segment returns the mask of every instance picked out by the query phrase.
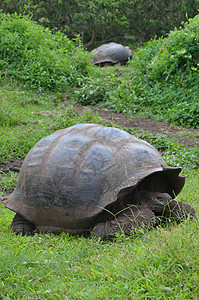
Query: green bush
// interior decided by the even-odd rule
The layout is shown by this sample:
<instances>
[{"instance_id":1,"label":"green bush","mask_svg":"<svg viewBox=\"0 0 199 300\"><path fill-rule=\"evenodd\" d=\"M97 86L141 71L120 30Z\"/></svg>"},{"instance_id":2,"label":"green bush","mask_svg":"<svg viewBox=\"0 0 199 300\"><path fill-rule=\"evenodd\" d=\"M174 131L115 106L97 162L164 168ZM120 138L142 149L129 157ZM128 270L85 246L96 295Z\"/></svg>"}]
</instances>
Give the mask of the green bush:
<instances>
[{"instance_id":1,"label":"green bush","mask_svg":"<svg viewBox=\"0 0 199 300\"><path fill-rule=\"evenodd\" d=\"M135 68L135 74L132 80L132 87L133 85L137 97L139 97L141 107L143 106L148 107L152 114L160 115L167 119L169 122L192 127L199 128L199 113L198 109L199 105L199 78L198 74L199 66L199 61L197 61L199 54L199 15L198 15L182 28L178 30L171 31L168 37L157 41L149 42L141 49L136 52L135 59L131 63ZM145 67L142 62L144 56L148 56Z\"/></svg>"},{"instance_id":2,"label":"green bush","mask_svg":"<svg viewBox=\"0 0 199 300\"><path fill-rule=\"evenodd\" d=\"M0 13L0 74L1 78L12 77L32 89L57 90L65 89L67 86L77 84L77 79L83 75L87 75L89 65L88 54L83 49L79 40L71 41L61 33L52 34L50 30L39 25L24 16L18 16L17 14L11 15Z\"/></svg>"},{"instance_id":3,"label":"green bush","mask_svg":"<svg viewBox=\"0 0 199 300\"><path fill-rule=\"evenodd\" d=\"M199 128L199 78L198 74L199 68L199 15L179 30L176 29L169 34L167 38L161 38L147 43L142 47L134 52L130 65L134 72L130 79L117 84L114 90L109 90L106 94L106 101L102 105L113 109L118 112L122 112L130 114L135 113L144 113L144 117L151 117L157 120L161 120L165 119L171 123L177 124L189 127Z\"/></svg>"},{"instance_id":4,"label":"green bush","mask_svg":"<svg viewBox=\"0 0 199 300\"><path fill-rule=\"evenodd\" d=\"M142 116L159 120L166 120L171 123L190 127L199 128L199 78L198 74L199 68L199 14L182 28L171 31L167 38L162 38L150 41L140 48L133 52L133 57L127 68L129 71L129 77L118 76L118 71L120 67L112 69L112 73L107 72L106 76L102 75L100 71L84 82L79 90L75 92L76 100L83 105L100 103L100 107L108 107L119 113L133 114L138 113Z\"/></svg>"},{"instance_id":5,"label":"green bush","mask_svg":"<svg viewBox=\"0 0 199 300\"><path fill-rule=\"evenodd\" d=\"M80 88L74 91L74 95L75 99L79 104L84 105L89 105L89 104L93 105L106 99L106 95L108 90L111 88L111 85L106 77L105 81L103 78L85 78L84 82Z\"/></svg>"},{"instance_id":6,"label":"green bush","mask_svg":"<svg viewBox=\"0 0 199 300\"><path fill-rule=\"evenodd\" d=\"M199 66L197 60L199 60L198 55L199 57L199 14L194 19L190 19L188 24L184 28L180 28L180 30L175 29L175 30L170 32L169 36L163 40L161 47L156 55L152 59L150 68L151 70L151 78L161 80L165 79L168 80L171 74L177 74L180 68L186 72L187 68L195 69Z\"/></svg>"}]
</instances>

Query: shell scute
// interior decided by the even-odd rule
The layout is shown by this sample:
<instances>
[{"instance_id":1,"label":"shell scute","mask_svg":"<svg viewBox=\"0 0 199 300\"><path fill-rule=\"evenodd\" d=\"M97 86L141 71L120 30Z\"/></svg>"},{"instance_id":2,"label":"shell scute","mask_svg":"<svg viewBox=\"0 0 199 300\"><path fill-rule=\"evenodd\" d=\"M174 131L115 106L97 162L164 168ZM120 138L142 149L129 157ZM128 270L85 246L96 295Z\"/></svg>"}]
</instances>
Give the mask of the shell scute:
<instances>
[{"instance_id":1,"label":"shell scute","mask_svg":"<svg viewBox=\"0 0 199 300\"><path fill-rule=\"evenodd\" d=\"M128 47L126 47L122 45L117 43L111 42L112 43L104 44L102 45L97 48L92 50L91 52L91 56L93 61L93 64L97 64L95 65L107 63L115 64L119 63L124 64L132 57L132 50Z\"/></svg>"},{"instance_id":2,"label":"shell scute","mask_svg":"<svg viewBox=\"0 0 199 300\"><path fill-rule=\"evenodd\" d=\"M22 166L20 173L18 182L15 190L9 197L6 204L7 207L17 212L33 223L44 231L50 228L65 228L65 232L83 232L89 228L93 223L94 219L109 205L116 201L123 191L132 190L145 179L151 176L151 186L159 187L160 191L166 191L171 194L173 189L178 194L184 183L183 179L179 176L180 169L172 168L168 167L161 156L156 149L146 142L142 141L119 129L106 127L94 124L79 124L56 132L38 142L28 154ZM164 176L152 176L158 172L164 173ZM164 178L159 182L159 177Z\"/></svg>"}]
</instances>

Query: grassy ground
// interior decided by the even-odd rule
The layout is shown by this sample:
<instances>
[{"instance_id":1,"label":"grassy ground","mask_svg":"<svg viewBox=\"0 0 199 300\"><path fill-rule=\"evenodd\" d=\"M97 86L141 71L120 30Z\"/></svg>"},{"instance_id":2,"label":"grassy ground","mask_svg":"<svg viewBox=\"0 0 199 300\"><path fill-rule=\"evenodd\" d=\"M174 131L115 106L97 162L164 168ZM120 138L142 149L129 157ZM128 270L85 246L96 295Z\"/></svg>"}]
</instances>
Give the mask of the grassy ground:
<instances>
[{"instance_id":1,"label":"grassy ground","mask_svg":"<svg viewBox=\"0 0 199 300\"><path fill-rule=\"evenodd\" d=\"M83 237L71 237L65 234L59 236L38 234L33 237L14 236L8 232L13 213L1 206L0 222L1 228L0 242L1 248L0 271L0 291L1 299L199 299L198 249L199 245L198 217L193 221L187 221L179 225L169 225L165 228L160 227L149 232L145 231L137 232L136 236L125 237L119 236L114 242L104 242L98 239L96 240ZM199 210L198 197L199 175L190 174L187 184L178 199L193 204L195 208Z\"/></svg>"},{"instance_id":2,"label":"grassy ground","mask_svg":"<svg viewBox=\"0 0 199 300\"><path fill-rule=\"evenodd\" d=\"M151 231L140 230L133 236L127 237L119 236L113 241L104 241L80 237L73 237L63 234L57 236L49 234L38 234L33 237L27 237L15 236L9 232L9 227L13 217L14 213L6 209L0 203L0 299L152 299L199 299L199 274L198 243L199 239L198 222L198 213L193 221L187 221L179 225L170 224L164 227L159 227ZM5 84L0 87L0 133L1 137L0 162L7 162L12 159L23 158L38 140L56 130L82 122L102 123L97 115L91 116L88 111L79 117L67 97L58 94L54 95L42 95L25 91L16 86ZM198 170L190 169L187 162L186 174L187 178L185 187L179 195L178 200L192 204L197 212L199 211L198 195L199 177ZM10 172L6 174L0 172L0 195L11 192L16 184L18 175ZM170 140L170 147L176 147ZM172 148L169 154L172 155Z\"/></svg>"}]
</instances>

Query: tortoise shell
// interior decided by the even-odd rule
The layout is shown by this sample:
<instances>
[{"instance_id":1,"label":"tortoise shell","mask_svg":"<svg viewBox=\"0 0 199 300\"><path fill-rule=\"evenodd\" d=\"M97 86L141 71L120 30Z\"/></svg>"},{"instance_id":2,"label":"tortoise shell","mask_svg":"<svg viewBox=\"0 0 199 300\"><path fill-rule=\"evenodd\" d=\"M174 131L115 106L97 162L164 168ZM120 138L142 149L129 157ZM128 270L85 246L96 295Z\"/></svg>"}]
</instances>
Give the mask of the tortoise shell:
<instances>
[{"instance_id":1,"label":"tortoise shell","mask_svg":"<svg viewBox=\"0 0 199 300\"><path fill-rule=\"evenodd\" d=\"M179 176L181 168L169 168L157 150L148 143L135 137L120 129L93 124L80 124L60 130L40 140L30 151L26 157L21 168L17 185L14 191L5 202L6 207L18 213L31 222L42 232L68 232L72 234L81 234L90 228L99 214L108 206L121 200L121 196L129 193L142 183L148 185L148 189L169 193L174 198L180 191L184 184L184 178Z\"/></svg>"},{"instance_id":2,"label":"tortoise shell","mask_svg":"<svg viewBox=\"0 0 199 300\"><path fill-rule=\"evenodd\" d=\"M124 64L131 58L132 54L132 50L128 47L126 47L120 44L115 43L111 42L113 43L105 44L104 44L97 48L91 51L91 55L93 60L93 64L100 65L111 64L118 64L116 63Z\"/></svg>"}]
</instances>

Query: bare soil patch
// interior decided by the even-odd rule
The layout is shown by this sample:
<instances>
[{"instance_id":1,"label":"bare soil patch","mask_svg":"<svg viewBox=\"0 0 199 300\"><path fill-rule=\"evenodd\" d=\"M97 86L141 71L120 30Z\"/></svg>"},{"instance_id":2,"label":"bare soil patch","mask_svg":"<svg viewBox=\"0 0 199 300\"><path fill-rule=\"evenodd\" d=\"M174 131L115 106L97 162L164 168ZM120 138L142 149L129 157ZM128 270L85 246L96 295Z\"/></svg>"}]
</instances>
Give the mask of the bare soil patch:
<instances>
[{"instance_id":1,"label":"bare soil patch","mask_svg":"<svg viewBox=\"0 0 199 300\"><path fill-rule=\"evenodd\" d=\"M86 109L94 113L98 112L98 114L102 119L106 121L115 123L128 128L136 128L142 132L158 134L163 134L167 136L175 139L177 143L184 144L189 147L193 147L195 146L199 147L199 129L190 129L184 128L177 126L164 122L159 122L147 119L132 117L126 115L113 112L107 109L101 109L96 106L85 106L77 105L75 108L76 112L80 114Z\"/></svg>"},{"instance_id":2,"label":"bare soil patch","mask_svg":"<svg viewBox=\"0 0 199 300\"><path fill-rule=\"evenodd\" d=\"M19 172L24 159L19 160L17 159L15 160L11 160L11 162L5 164L1 163L0 164L0 170L1 170L5 173L10 172L8 171Z\"/></svg>"}]
</instances>

